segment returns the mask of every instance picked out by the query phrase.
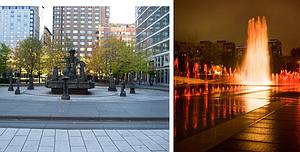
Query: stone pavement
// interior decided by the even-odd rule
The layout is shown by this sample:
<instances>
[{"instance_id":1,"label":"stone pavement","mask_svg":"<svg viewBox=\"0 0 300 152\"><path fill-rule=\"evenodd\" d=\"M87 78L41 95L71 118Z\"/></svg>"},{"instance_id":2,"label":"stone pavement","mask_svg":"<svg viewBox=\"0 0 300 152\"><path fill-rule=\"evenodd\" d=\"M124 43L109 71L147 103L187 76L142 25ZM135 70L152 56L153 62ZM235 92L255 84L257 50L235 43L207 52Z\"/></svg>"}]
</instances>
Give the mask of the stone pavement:
<instances>
[{"instance_id":1,"label":"stone pavement","mask_svg":"<svg viewBox=\"0 0 300 152\"><path fill-rule=\"evenodd\" d=\"M29 129L7 128L0 128L0 151L3 152L68 152L113 152L118 151L127 152L163 152L168 151L169 145L169 130L100 130L96 129L92 130L74 130L52 129Z\"/></svg>"},{"instance_id":2,"label":"stone pavement","mask_svg":"<svg viewBox=\"0 0 300 152\"><path fill-rule=\"evenodd\" d=\"M271 113L262 119L254 123L242 131L236 134L209 151L300 151L300 102L296 101L285 105L281 108Z\"/></svg>"},{"instance_id":3,"label":"stone pavement","mask_svg":"<svg viewBox=\"0 0 300 152\"><path fill-rule=\"evenodd\" d=\"M8 92L6 87L0 87L0 118L27 118L31 119L38 118L53 119L57 118L61 119L65 118L70 119L89 119L102 120L113 119L121 120L125 119L132 120L140 119L145 120L147 119L152 120L163 120L167 121L169 117L169 93L165 91L153 90L136 89L136 94L130 94L127 89L127 97L120 97L118 92L108 92L106 87L101 87L97 86L95 89L91 89L91 95L71 95L71 101L60 100L60 95L55 95L49 94L50 89L40 86L42 87L37 87L33 90L27 90L23 87L21 87L21 95L15 95L14 92Z\"/></svg>"}]
</instances>

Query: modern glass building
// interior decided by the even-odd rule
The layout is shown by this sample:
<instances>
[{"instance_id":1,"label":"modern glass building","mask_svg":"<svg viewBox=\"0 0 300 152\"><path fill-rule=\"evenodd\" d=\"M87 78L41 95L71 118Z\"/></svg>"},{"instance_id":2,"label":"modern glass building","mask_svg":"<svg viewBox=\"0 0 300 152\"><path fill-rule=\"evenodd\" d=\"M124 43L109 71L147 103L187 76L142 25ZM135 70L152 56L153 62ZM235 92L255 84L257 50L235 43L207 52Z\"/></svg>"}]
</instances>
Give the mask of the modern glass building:
<instances>
[{"instance_id":1,"label":"modern glass building","mask_svg":"<svg viewBox=\"0 0 300 152\"><path fill-rule=\"evenodd\" d=\"M145 51L151 55L151 60L154 66L155 70L155 79L156 83L162 83L169 84L169 45L170 37L169 35L170 31L169 16L170 18L169 11L169 6L151 6L149 7L145 6L140 7L136 7L136 47L137 51ZM148 78L149 80L149 75Z\"/></svg>"},{"instance_id":2,"label":"modern glass building","mask_svg":"<svg viewBox=\"0 0 300 152\"><path fill-rule=\"evenodd\" d=\"M0 6L0 41L1 43L5 43L7 45L11 48L15 48L19 42L28 37L33 37L38 39L39 37L39 30L40 26L39 9L38 7L24 6Z\"/></svg>"},{"instance_id":3,"label":"modern glass building","mask_svg":"<svg viewBox=\"0 0 300 152\"><path fill-rule=\"evenodd\" d=\"M98 43L99 39L99 30L100 26L105 25L109 26L109 20L110 12L109 7L91 6L58 6L53 8L53 40L54 44L61 46L63 50L70 48L76 48L78 56L84 56L91 55L92 50L94 45Z\"/></svg>"}]
</instances>

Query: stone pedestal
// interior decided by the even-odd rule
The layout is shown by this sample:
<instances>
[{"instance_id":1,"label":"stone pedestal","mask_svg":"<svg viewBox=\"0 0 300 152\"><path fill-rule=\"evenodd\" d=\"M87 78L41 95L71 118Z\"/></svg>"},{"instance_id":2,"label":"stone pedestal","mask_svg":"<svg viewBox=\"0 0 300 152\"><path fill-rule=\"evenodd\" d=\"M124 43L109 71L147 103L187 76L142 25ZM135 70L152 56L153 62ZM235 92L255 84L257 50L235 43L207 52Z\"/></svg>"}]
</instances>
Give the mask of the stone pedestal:
<instances>
[{"instance_id":1,"label":"stone pedestal","mask_svg":"<svg viewBox=\"0 0 300 152\"><path fill-rule=\"evenodd\" d=\"M34 88L33 83L33 79L32 75L29 77L29 81L27 89L29 90L33 90Z\"/></svg>"},{"instance_id":2,"label":"stone pedestal","mask_svg":"<svg viewBox=\"0 0 300 152\"><path fill-rule=\"evenodd\" d=\"M135 94L135 88L130 88L130 94Z\"/></svg>"},{"instance_id":3,"label":"stone pedestal","mask_svg":"<svg viewBox=\"0 0 300 152\"><path fill-rule=\"evenodd\" d=\"M10 82L9 86L8 91L14 91L13 84L13 79L11 75L9 78L9 84Z\"/></svg>"},{"instance_id":4,"label":"stone pedestal","mask_svg":"<svg viewBox=\"0 0 300 152\"><path fill-rule=\"evenodd\" d=\"M134 82L132 81L130 82L129 82L128 86L130 89L130 94L135 94L135 89L136 87Z\"/></svg>"},{"instance_id":5,"label":"stone pedestal","mask_svg":"<svg viewBox=\"0 0 300 152\"><path fill-rule=\"evenodd\" d=\"M125 86L125 82L122 82L121 87L121 91L120 95L121 97L125 97L126 95Z\"/></svg>"},{"instance_id":6,"label":"stone pedestal","mask_svg":"<svg viewBox=\"0 0 300 152\"><path fill-rule=\"evenodd\" d=\"M109 79L109 84L108 91L117 91L117 89L115 84L115 80L112 78Z\"/></svg>"},{"instance_id":7,"label":"stone pedestal","mask_svg":"<svg viewBox=\"0 0 300 152\"><path fill-rule=\"evenodd\" d=\"M62 100L70 100L70 96L68 92L68 88L67 81L69 78L70 77L64 76L63 79L63 95L61 97Z\"/></svg>"},{"instance_id":8,"label":"stone pedestal","mask_svg":"<svg viewBox=\"0 0 300 152\"><path fill-rule=\"evenodd\" d=\"M15 94L18 95L20 94L20 78L18 78L17 81L17 89L15 90Z\"/></svg>"}]
</instances>

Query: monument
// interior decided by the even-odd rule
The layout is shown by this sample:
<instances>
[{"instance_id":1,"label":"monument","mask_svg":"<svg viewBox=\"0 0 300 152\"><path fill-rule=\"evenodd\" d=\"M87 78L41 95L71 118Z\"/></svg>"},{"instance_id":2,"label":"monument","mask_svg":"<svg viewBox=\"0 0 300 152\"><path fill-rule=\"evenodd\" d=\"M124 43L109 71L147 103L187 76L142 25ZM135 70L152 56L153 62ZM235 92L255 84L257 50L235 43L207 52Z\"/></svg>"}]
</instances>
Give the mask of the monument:
<instances>
[{"instance_id":1,"label":"monument","mask_svg":"<svg viewBox=\"0 0 300 152\"><path fill-rule=\"evenodd\" d=\"M108 91L117 91L117 90L114 78L112 76L109 80L109 84Z\"/></svg>"},{"instance_id":2,"label":"monument","mask_svg":"<svg viewBox=\"0 0 300 152\"><path fill-rule=\"evenodd\" d=\"M53 71L53 75L51 79L46 81L44 85L48 88L51 88L51 93L56 94L62 94L63 92L63 88L66 87L68 88L68 93L71 94L88 94L88 89L91 89L95 87L95 83L91 80L87 80L85 72L85 63L75 56L75 51L76 50L72 49L69 52L69 56L65 56L65 65L63 71L63 77L59 77L58 74L58 68L54 67ZM63 81L64 78L68 78L64 80ZM65 85L64 83L65 80ZM66 85L68 86L63 86Z\"/></svg>"},{"instance_id":3,"label":"monument","mask_svg":"<svg viewBox=\"0 0 300 152\"><path fill-rule=\"evenodd\" d=\"M133 79L133 75L131 74L129 74L129 79L128 86L130 89L130 94L135 94L135 90L136 86Z\"/></svg>"},{"instance_id":4,"label":"monument","mask_svg":"<svg viewBox=\"0 0 300 152\"><path fill-rule=\"evenodd\" d=\"M126 95L125 86L126 88L124 80L121 84L121 89L120 96L122 97L126 97Z\"/></svg>"},{"instance_id":5,"label":"monument","mask_svg":"<svg viewBox=\"0 0 300 152\"><path fill-rule=\"evenodd\" d=\"M18 71L16 71L17 81L16 79L17 89L15 90L15 94L18 95L20 94L20 72Z\"/></svg>"},{"instance_id":6,"label":"monument","mask_svg":"<svg viewBox=\"0 0 300 152\"><path fill-rule=\"evenodd\" d=\"M8 91L14 91L13 84L13 78L12 73L10 73L9 78L9 86Z\"/></svg>"}]
</instances>

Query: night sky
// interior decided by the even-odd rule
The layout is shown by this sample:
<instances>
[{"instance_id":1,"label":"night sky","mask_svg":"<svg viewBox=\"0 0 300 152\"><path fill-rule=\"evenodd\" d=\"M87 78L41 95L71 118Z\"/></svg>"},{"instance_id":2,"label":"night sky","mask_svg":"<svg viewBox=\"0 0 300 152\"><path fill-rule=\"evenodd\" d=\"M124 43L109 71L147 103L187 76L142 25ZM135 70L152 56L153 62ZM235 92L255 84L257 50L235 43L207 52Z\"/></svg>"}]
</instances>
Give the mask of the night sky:
<instances>
[{"instance_id":1,"label":"night sky","mask_svg":"<svg viewBox=\"0 0 300 152\"><path fill-rule=\"evenodd\" d=\"M283 43L283 55L289 55L291 49L295 47L300 47L300 0L175 0L175 40L180 41L193 41L197 42L201 40L207 40L211 41L224 40L232 41L236 43L236 45L246 45L247 27L248 19L259 16L266 16L268 27L268 34L270 39L277 38Z\"/></svg>"}]
</instances>

